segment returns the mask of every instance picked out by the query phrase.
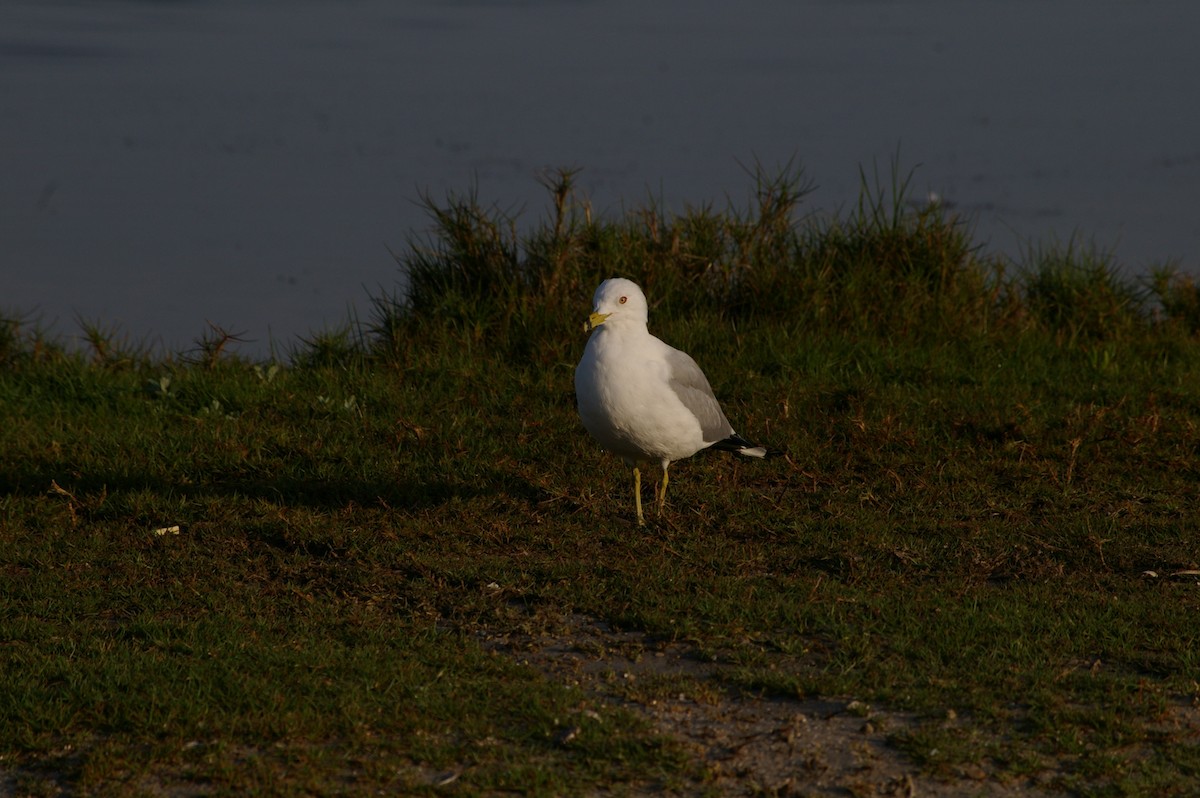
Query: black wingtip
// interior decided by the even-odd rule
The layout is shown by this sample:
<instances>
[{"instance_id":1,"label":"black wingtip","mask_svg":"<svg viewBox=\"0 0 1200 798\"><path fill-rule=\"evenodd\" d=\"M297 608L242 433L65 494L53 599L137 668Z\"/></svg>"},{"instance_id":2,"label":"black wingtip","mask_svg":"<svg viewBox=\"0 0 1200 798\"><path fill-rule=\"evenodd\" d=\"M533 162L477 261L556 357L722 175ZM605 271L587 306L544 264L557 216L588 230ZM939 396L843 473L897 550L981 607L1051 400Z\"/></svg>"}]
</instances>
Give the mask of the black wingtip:
<instances>
[{"instance_id":1,"label":"black wingtip","mask_svg":"<svg viewBox=\"0 0 1200 798\"><path fill-rule=\"evenodd\" d=\"M768 458L780 456L784 454L781 450L759 446L735 433L725 439L714 443L710 448L734 453L745 457Z\"/></svg>"}]
</instances>

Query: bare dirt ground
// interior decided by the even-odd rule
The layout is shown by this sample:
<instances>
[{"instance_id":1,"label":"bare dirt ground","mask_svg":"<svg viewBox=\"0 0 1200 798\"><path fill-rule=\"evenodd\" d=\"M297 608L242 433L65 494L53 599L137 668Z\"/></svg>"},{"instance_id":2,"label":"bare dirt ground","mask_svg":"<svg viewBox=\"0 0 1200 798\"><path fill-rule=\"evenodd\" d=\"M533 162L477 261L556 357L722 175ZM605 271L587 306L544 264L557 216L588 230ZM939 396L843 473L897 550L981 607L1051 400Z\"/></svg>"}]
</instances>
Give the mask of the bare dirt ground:
<instances>
[{"instance_id":1,"label":"bare dirt ground","mask_svg":"<svg viewBox=\"0 0 1200 798\"><path fill-rule=\"evenodd\" d=\"M631 709L693 753L705 776L683 791L738 796L974 796L985 798L1062 795L1046 788L1051 772L1033 780L1015 781L989 770L987 764L969 764L930 776L888 741L897 733L917 727L918 719L912 714L872 707L851 697L793 700L732 692L715 679L727 665L701 657L687 644L654 640L643 634L617 631L593 619L573 615L551 634L484 636L485 645L514 657L559 681L578 686L600 703ZM688 686L684 693L661 688L676 682ZM565 730L562 741L569 745L572 729ZM944 723L958 724L953 714ZM645 691L639 683L656 685Z\"/></svg>"}]
</instances>

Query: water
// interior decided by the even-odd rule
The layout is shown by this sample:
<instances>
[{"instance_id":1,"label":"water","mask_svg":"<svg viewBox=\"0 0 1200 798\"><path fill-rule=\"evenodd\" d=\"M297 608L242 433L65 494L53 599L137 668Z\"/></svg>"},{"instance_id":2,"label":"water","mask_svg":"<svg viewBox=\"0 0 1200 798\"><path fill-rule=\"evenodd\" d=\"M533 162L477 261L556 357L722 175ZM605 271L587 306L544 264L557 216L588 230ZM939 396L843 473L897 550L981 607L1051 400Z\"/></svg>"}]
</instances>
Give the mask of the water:
<instances>
[{"instance_id":1,"label":"water","mask_svg":"<svg viewBox=\"0 0 1200 798\"><path fill-rule=\"evenodd\" d=\"M831 213L856 198L859 166L877 164L885 179L896 153L919 196L931 191L974 218L977 238L990 250L1016 255L1027 242L1080 237L1100 245L1137 273L1171 259L1190 272L1200 268L1200 102L1199 3L1145 2L768 1L738 5L717 0L526 0L462 2L403 0L182 0L153 2L4 0L0 14L0 313L23 313L72 338L81 317L170 350L187 349L211 321L253 340L238 351L256 357L369 309L368 295L397 285L394 251L428 223L414 201L422 190L438 197L476 185L482 199L535 216L548 205L535 177L546 167L580 167L580 186L600 212L615 213L652 195L670 206L747 201L751 183L743 167L758 161L770 169L794 160L818 186L808 208Z\"/></svg>"}]
</instances>

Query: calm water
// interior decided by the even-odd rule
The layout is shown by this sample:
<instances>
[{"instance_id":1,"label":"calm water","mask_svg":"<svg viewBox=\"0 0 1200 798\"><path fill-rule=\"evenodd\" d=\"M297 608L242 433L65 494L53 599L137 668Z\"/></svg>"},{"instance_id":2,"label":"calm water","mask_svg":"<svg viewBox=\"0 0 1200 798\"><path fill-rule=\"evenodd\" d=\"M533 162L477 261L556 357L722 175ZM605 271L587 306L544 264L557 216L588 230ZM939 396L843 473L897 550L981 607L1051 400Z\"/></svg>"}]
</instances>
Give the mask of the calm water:
<instances>
[{"instance_id":1,"label":"calm water","mask_svg":"<svg viewBox=\"0 0 1200 798\"><path fill-rule=\"evenodd\" d=\"M776 1L732 5L724 0L437 2L413 0L180 0L171 2L3 0L0 11L0 312L30 314L72 336L76 317L118 325L133 339L186 349L211 320L255 339L240 351L255 355L368 308L367 295L398 280L388 248L398 249L427 223L413 201L422 189L439 196L477 184L482 199L540 214L547 204L535 176L546 166L576 166L596 208L614 213L653 194L671 206L746 199L751 184L740 163L779 165L795 158L820 188L808 199L811 210L833 211L856 197L859 165L877 162L885 175L896 152L920 193L933 192L975 216L977 235L991 250L1016 254L1026 241L1081 235L1114 252L1135 273L1169 259L1200 272L1200 46L1200 4L1191 2Z\"/></svg>"}]
</instances>

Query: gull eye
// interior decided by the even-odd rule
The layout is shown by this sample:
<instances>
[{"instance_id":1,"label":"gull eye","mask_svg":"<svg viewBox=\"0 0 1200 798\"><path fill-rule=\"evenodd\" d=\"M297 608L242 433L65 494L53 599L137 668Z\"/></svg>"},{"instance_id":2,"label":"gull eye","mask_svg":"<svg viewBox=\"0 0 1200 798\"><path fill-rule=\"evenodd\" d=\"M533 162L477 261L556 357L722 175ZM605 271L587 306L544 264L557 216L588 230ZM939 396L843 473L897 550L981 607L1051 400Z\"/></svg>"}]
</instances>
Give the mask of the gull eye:
<instances>
[{"instance_id":1,"label":"gull eye","mask_svg":"<svg viewBox=\"0 0 1200 798\"><path fill-rule=\"evenodd\" d=\"M620 305L621 304L625 304L627 301L627 297L625 296L621 296L619 300Z\"/></svg>"}]
</instances>

